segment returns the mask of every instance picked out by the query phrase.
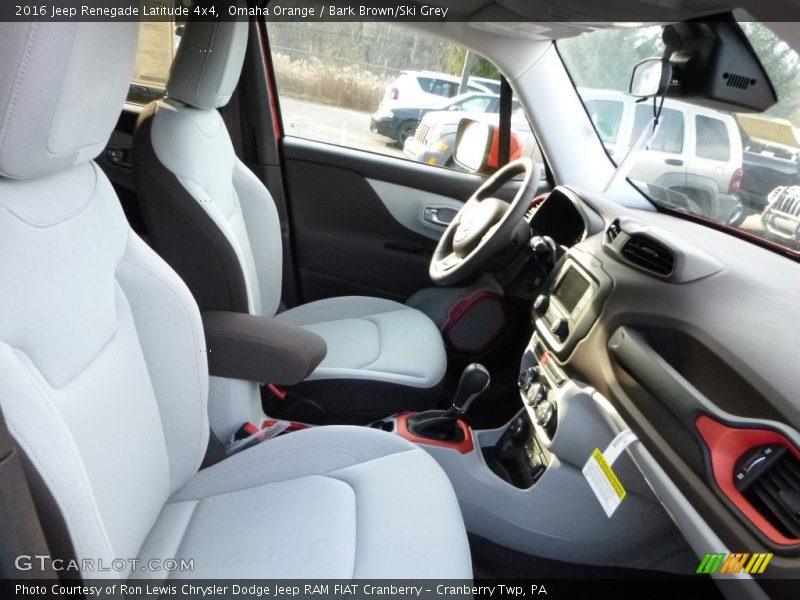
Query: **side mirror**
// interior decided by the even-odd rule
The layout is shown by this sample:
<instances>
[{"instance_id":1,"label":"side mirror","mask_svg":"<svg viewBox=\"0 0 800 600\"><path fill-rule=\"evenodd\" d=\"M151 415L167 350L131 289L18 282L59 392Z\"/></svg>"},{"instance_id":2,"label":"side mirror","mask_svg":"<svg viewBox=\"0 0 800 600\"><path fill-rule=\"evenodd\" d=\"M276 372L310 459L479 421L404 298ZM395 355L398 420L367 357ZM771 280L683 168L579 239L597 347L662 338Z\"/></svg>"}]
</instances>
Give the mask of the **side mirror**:
<instances>
[{"instance_id":1,"label":"side mirror","mask_svg":"<svg viewBox=\"0 0 800 600\"><path fill-rule=\"evenodd\" d=\"M663 95L668 88L670 83L672 70L669 61L657 58L650 58L640 62L634 67L629 88L629 93L634 96L641 98L649 98Z\"/></svg>"},{"instance_id":2,"label":"side mirror","mask_svg":"<svg viewBox=\"0 0 800 600\"><path fill-rule=\"evenodd\" d=\"M456 164L466 171L477 173L490 173L501 167L499 159L500 138L498 126L469 119L461 119L457 132L453 157ZM524 145L522 140L515 130L511 130L510 137L509 160L515 160L523 155Z\"/></svg>"},{"instance_id":3,"label":"side mirror","mask_svg":"<svg viewBox=\"0 0 800 600\"><path fill-rule=\"evenodd\" d=\"M462 119L459 124L457 132L453 158L456 163L465 170L472 172L480 172L486 170L489 157L495 137L494 132L495 128L488 124L468 119Z\"/></svg>"}]
</instances>

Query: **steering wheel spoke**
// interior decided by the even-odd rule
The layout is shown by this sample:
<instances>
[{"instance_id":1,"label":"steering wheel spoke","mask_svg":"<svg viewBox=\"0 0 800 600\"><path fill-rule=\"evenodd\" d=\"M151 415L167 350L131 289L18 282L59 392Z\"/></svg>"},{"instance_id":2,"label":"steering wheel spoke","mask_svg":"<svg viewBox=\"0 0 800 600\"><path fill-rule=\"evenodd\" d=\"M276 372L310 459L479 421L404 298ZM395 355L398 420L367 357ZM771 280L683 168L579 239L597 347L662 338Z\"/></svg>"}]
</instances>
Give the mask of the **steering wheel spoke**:
<instances>
[{"instance_id":1,"label":"steering wheel spoke","mask_svg":"<svg viewBox=\"0 0 800 600\"><path fill-rule=\"evenodd\" d=\"M451 253L443 259L439 261L436 265L437 269L441 271L448 271L455 267L462 262L463 259L459 258L455 253Z\"/></svg>"}]
</instances>

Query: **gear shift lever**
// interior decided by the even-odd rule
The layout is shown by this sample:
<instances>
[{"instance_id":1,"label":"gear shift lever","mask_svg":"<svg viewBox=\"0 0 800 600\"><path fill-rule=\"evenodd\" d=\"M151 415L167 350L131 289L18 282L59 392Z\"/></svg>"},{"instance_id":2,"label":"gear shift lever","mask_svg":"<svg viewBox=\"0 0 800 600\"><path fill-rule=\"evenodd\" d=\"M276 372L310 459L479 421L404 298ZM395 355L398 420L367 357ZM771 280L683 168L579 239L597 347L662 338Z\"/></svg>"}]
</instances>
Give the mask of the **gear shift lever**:
<instances>
[{"instance_id":1,"label":"gear shift lever","mask_svg":"<svg viewBox=\"0 0 800 600\"><path fill-rule=\"evenodd\" d=\"M466 413L474 400L489 387L491 379L489 372L484 366L478 363L472 363L466 367L462 374L453 400L452 405L448 411L450 415L460 418Z\"/></svg>"},{"instance_id":2,"label":"gear shift lever","mask_svg":"<svg viewBox=\"0 0 800 600\"><path fill-rule=\"evenodd\" d=\"M447 410L436 410L426 411L409 417L408 422L409 431L419 437L444 441L460 442L464 435L458 425L458 421L467 411L474 400L489 387L491 377L488 371L482 364L474 363L467 366L461 376L451 407Z\"/></svg>"}]
</instances>

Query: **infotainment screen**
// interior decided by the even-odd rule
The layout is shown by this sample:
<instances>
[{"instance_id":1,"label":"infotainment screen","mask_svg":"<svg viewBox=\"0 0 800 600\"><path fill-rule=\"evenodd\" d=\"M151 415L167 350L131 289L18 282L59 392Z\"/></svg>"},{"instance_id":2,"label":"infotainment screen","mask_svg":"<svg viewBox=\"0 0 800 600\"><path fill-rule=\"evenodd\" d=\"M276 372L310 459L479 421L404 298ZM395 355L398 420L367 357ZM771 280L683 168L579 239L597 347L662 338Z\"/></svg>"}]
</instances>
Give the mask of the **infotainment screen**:
<instances>
[{"instance_id":1,"label":"infotainment screen","mask_svg":"<svg viewBox=\"0 0 800 600\"><path fill-rule=\"evenodd\" d=\"M577 305L591 284L575 269L570 267L557 284L553 295L570 316Z\"/></svg>"}]
</instances>

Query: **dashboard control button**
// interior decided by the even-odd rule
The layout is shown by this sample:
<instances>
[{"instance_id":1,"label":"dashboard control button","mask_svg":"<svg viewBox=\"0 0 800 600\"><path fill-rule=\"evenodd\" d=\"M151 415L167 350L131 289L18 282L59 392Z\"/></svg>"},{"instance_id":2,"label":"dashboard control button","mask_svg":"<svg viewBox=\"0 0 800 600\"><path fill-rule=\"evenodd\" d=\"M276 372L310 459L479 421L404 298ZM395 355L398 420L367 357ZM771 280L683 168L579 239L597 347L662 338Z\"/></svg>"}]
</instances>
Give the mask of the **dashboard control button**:
<instances>
[{"instance_id":1,"label":"dashboard control button","mask_svg":"<svg viewBox=\"0 0 800 600\"><path fill-rule=\"evenodd\" d=\"M563 318L559 318L554 321L551 325L550 330L558 339L563 341L567 336L569 332L569 325L567 320Z\"/></svg>"},{"instance_id":2,"label":"dashboard control button","mask_svg":"<svg viewBox=\"0 0 800 600\"><path fill-rule=\"evenodd\" d=\"M526 401L528 405L534 408L546 399L547 395L546 387L539 383L534 383L529 388L526 395Z\"/></svg>"},{"instance_id":3,"label":"dashboard control button","mask_svg":"<svg viewBox=\"0 0 800 600\"><path fill-rule=\"evenodd\" d=\"M543 400L535 409L535 417L538 424L543 427L547 426L554 415L555 407L553 403L548 400Z\"/></svg>"},{"instance_id":4,"label":"dashboard control button","mask_svg":"<svg viewBox=\"0 0 800 600\"><path fill-rule=\"evenodd\" d=\"M535 300L533 304L533 308L536 315L540 316L544 316L546 313L550 303L549 296L542 294L540 294Z\"/></svg>"}]
</instances>

